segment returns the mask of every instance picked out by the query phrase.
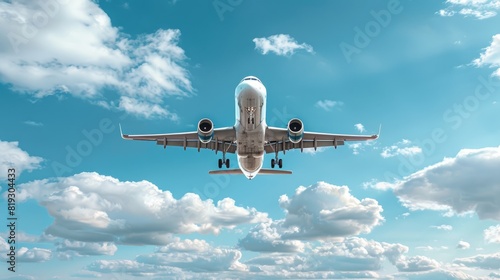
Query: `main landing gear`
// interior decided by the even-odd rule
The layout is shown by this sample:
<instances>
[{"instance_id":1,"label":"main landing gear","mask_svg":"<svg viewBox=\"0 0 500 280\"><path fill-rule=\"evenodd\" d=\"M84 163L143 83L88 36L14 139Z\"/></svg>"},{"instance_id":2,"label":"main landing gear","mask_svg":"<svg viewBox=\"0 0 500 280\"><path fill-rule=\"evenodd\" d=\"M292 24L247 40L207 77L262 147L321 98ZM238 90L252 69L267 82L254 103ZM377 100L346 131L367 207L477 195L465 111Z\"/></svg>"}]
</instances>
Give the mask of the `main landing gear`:
<instances>
[{"instance_id":1,"label":"main landing gear","mask_svg":"<svg viewBox=\"0 0 500 280\"><path fill-rule=\"evenodd\" d=\"M229 168L230 166L230 160L228 159L226 159L226 153L229 149L231 145L229 144L226 149L226 142L223 142L223 150L222 148L223 155L222 159L219 159L218 162L218 167L221 168L224 164L226 168Z\"/></svg>"},{"instance_id":2,"label":"main landing gear","mask_svg":"<svg viewBox=\"0 0 500 280\"><path fill-rule=\"evenodd\" d=\"M222 168L222 167L224 164L226 168L229 168L230 166L230 160L228 159L219 159L218 162L218 167L221 168Z\"/></svg>"},{"instance_id":3,"label":"main landing gear","mask_svg":"<svg viewBox=\"0 0 500 280\"><path fill-rule=\"evenodd\" d=\"M281 168L282 168L283 164L282 163L282 159L281 159L275 158L277 159L271 159L271 167L274 168L275 168L275 165L278 164L278 167Z\"/></svg>"}]
</instances>

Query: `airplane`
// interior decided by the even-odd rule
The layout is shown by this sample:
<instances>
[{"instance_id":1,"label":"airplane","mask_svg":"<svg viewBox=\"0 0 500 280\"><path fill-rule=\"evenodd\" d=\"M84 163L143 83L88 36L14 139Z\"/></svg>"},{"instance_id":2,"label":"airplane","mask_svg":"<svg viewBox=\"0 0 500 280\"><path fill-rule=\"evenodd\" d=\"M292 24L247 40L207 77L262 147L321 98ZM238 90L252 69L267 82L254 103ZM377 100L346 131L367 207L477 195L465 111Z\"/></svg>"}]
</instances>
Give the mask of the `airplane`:
<instances>
[{"instance_id":1,"label":"airplane","mask_svg":"<svg viewBox=\"0 0 500 280\"><path fill-rule=\"evenodd\" d=\"M177 133L133 135L123 134L120 124L120 132L123 139L133 140L156 141L157 145L170 146L178 146L186 148L207 149L222 153L222 158L218 159L219 170L209 171L209 174L242 174L251 180L258 174L293 174L288 170L281 170L283 162L279 155L282 151L284 156L287 150L298 149L302 152L305 148L336 147L342 145L347 141L359 141L374 140L378 138L380 133L373 135L354 135L305 132L303 122L297 118L292 118L288 123L286 128L269 127L266 123L266 103L267 91L262 82L256 76L247 76L242 79L235 89L235 123L233 127L214 128L213 122L207 118L203 118L198 122L197 131ZM230 161L226 157L227 153L236 153L239 169L229 169ZM263 169L264 155L270 153L275 153L275 158L271 159L271 169ZM274 169L276 165L281 169ZM228 169L221 169L224 165Z\"/></svg>"}]
</instances>

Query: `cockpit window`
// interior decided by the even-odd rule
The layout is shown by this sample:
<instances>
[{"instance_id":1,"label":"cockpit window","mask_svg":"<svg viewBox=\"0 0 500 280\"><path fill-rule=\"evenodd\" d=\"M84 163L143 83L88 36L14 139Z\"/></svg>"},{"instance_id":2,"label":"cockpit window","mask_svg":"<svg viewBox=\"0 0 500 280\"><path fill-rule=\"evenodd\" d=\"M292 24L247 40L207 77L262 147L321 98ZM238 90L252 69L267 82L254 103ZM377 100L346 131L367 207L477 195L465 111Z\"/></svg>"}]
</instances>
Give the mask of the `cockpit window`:
<instances>
[{"instance_id":1,"label":"cockpit window","mask_svg":"<svg viewBox=\"0 0 500 280\"><path fill-rule=\"evenodd\" d=\"M248 76L244 78L243 77L242 81L252 80L257 81L260 83L262 82L257 78L253 76Z\"/></svg>"}]
</instances>

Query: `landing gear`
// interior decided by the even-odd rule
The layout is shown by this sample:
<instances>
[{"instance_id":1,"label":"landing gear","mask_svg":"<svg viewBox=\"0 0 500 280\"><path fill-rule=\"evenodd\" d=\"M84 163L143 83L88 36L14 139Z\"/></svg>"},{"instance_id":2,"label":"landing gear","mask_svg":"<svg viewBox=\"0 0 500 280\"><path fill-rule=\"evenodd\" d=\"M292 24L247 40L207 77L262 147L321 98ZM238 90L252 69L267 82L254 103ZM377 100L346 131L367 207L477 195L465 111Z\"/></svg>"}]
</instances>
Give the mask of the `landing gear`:
<instances>
[{"instance_id":1,"label":"landing gear","mask_svg":"<svg viewBox=\"0 0 500 280\"><path fill-rule=\"evenodd\" d=\"M281 167L282 169L283 163L282 159L281 159L275 158L277 159L271 159L271 168L275 168L276 163L280 169Z\"/></svg>"},{"instance_id":2,"label":"landing gear","mask_svg":"<svg viewBox=\"0 0 500 280\"><path fill-rule=\"evenodd\" d=\"M230 160L228 159L226 159L226 154L227 150L225 149L223 149L223 155L222 159L219 159L218 162L218 167L221 168L224 164L226 168L229 168L230 166ZM224 144L225 146L225 143Z\"/></svg>"}]
</instances>

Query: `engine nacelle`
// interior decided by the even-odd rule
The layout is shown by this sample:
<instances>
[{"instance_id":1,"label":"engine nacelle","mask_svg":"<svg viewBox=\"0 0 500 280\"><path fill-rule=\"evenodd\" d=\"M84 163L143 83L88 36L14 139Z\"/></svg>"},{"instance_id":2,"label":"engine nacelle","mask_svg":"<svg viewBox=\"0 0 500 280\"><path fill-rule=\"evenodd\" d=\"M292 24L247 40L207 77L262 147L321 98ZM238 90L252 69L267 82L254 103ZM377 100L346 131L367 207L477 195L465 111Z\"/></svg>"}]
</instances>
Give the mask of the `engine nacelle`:
<instances>
[{"instance_id":1,"label":"engine nacelle","mask_svg":"<svg viewBox=\"0 0 500 280\"><path fill-rule=\"evenodd\" d=\"M210 119L201 119L198 124L197 134L200 141L200 142L205 143L209 143L212 139L214 134L213 123Z\"/></svg>"},{"instance_id":2,"label":"engine nacelle","mask_svg":"<svg viewBox=\"0 0 500 280\"><path fill-rule=\"evenodd\" d=\"M289 122L287 127L288 131L288 137L291 143L298 143L302 140L304 132L303 122L299 119L291 119Z\"/></svg>"}]
</instances>

